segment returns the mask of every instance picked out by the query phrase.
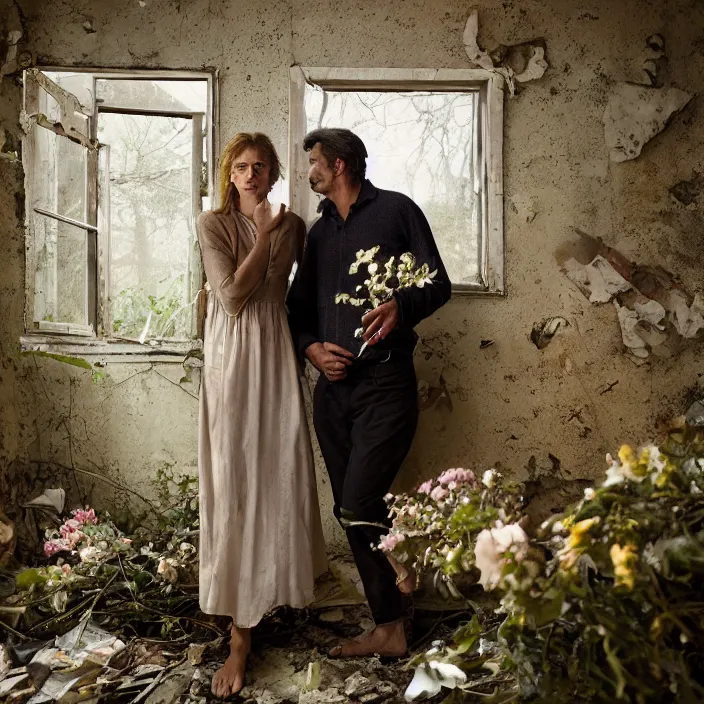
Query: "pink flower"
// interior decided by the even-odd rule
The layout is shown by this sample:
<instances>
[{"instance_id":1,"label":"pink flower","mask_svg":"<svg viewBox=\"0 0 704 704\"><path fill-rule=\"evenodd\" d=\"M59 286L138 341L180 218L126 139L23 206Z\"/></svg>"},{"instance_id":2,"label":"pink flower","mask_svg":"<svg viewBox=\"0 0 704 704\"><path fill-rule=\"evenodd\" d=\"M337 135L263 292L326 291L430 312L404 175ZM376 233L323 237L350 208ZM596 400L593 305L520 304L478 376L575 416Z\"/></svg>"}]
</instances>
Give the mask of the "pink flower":
<instances>
[{"instance_id":1,"label":"pink flower","mask_svg":"<svg viewBox=\"0 0 704 704\"><path fill-rule=\"evenodd\" d=\"M72 514L77 522L82 525L85 524L97 524L98 522L94 509L91 508L86 510L82 509L77 509L72 512Z\"/></svg>"},{"instance_id":2,"label":"pink flower","mask_svg":"<svg viewBox=\"0 0 704 704\"><path fill-rule=\"evenodd\" d=\"M67 519L64 523L60 528L60 533L63 538L67 538L71 534L77 532L82 527L82 523L81 523L74 519Z\"/></svg>"},{"instance_id":3,"label":"pink flower","mask_svg":"<svg viewBox=\"0 0 704 704\"><path fill-rule=\"evenodd\" d=\"M64 551L69 551L71 547L68 541L64 539L51 539L53 540L46 541L44 545L44 552L47 557L50 557L57 552Z\"/></svg>"},{"instance_id":4,"label":"pink flower","mask_svg":"<svg viewBox=\"0 0 704 704\"><path fill-rule=\"evenodd\" d=\"M431 492L433 483L432 480L428 480L420 485L417 490L417 493L428 494Z\"/></svg>"},{"instance_id":5,"label":"pink flower","mask_svg":"<svg viewBox=\"0 0 704 704\"><path fill-rule=\"evenodd\" d=\"M64 575L69 575L71 572L71 567L69 564L65 563L61 566L62 571Z\"/></svg>"},{"instance_id":6,"label":"pink flower","mask_svg":"<svg viewBox=\"0 0 704 704\"><path fill-rule=\"evenodd\" d=\"M438 486L434 488L430 494L430 496L434 501L439 502L445 499L449 494L448 490L441 486Z\"/></svg>"},{"instance_id":7,"label":"pink flower","mask_svg":"<svg viewBox=\"0 0 704 704\"><path fill-rule=\"evenodd\" d=\"M119 541L127 545L128 545L132 544L133 540L125 537L121 537Z\"/></svg>"},{"instance_id":8,"label":"pink flower","mask_svg":"<svg viewBox=\"0 0 704 704\"><path fill-rule=\"evenodd\" d=\"M379 546L382 550L389 552L393 551L399 543L404 541L407 537L402 533L389 533L381 539Z\"/></svg>"},{"instance_id":9,"label":"pink flower","mask_svg":"<svg viewBox=\"0 0 704 704\"><path fill-rule=\"evenodd\" d=\"M500 527L482 530L478 535L475 546L475 563L481 574L479 580L485 590L489 591L500 585L503 569L506 563L506 553L510 551L513 555L516 562L520 562L527 556L529 547L529 538L518 524L511 524L503 526L496 524Z\"/></svg>"},{"instance_id":10,"label":"pink flower","mask_svg":"<svg viewBox=\"0 0 704 704\"><path fill-rule=\"evenodd\" d=\"M443 485L448 485L452 483L460 484L465 483L475 483L475 477L472 471L459 468L454 468L447 470L440 475L438 479L438 482Z\"/></svg>"}]
</instances>

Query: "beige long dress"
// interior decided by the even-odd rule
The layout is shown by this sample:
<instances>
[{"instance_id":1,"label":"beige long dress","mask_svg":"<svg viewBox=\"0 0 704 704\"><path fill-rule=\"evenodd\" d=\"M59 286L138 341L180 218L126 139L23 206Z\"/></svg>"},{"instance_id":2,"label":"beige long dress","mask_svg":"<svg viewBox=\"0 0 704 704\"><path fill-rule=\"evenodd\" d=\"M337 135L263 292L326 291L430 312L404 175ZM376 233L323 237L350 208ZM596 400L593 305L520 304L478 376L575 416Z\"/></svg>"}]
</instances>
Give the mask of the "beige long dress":
<instances>
[{"instance_id":1,"label":"beige long dress","mask_svg":"<svg viewBox=\"0 0 704 704\"><path fill-rule=\"evenodd\" d=\"M274 606L285 604L300 608L312 602L315 578L327 569L310 439L298 375L298 367L289 331L284 303L289 274L306 231L301 219L289 212L272 235L268 265L255 284L241 285L236 272L255 243L255 225L239 212L233 216L206 212L199 217L198 235L209 288L204 333L204 364L200 400L199 456L200 494L200 606L205 613L231 616L237 627L253 627Z\"/></svg>"}]
</instances>

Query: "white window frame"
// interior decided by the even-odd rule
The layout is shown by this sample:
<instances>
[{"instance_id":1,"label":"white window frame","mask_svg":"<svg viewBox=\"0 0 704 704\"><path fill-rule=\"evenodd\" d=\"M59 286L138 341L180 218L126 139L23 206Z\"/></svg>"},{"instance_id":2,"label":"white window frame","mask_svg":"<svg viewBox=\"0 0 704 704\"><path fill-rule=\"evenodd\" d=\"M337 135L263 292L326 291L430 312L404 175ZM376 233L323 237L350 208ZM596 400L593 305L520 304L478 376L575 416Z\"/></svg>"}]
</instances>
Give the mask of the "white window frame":
<instances>
[{"instance_id":1,"label":"white window frame","mask_svg":"<svg viewBox=\"0 0 704 704\"><path fill-rule=\"evenodd\" d=\"M23 164L25 172L26 232L25 241L26 260L25 293L25 333L20 340L22 350L65 354L114 361L151 361L155 358L164 361L181 361L188 352L202 347L202 319L205 305L199 301L194 316L196 338L187 341L153 340L142 343L111 339L109 332L109 215L106 203L100 200L99 165L107 166L108 150L102 153L97 138L99 111L109 112L157 114L177 114L165 110L145 111L95 104L93 113L88 116L89 134L81 134L79 121L72 122L67 114L62 115L63 124L51 123L45 116L26 112L33 96L27 94L26 80L21 122L25 133L23 140ZM68 133L88 149L86 222L79 222L49 213L52 218L80 227L88 233L89 262L87 268L88 326L34 321L35 267L34 213L43 214L41 209L35 207L31 181L34 153L32 126L36 123L60 135ZM198 70L140 70L55 66L42 66L27 70L38 77L37 82L62 105L73 97L46 77L44 73L61 72L93 74L93 96L97 80L207 80L206 135L206 155L208 167L208 187L211 198L215 198L218 106L218 72ZM200 119L200 113L188 113L187 117ZM74 99L72 107L81 110ZM204 282L201 266L200 286Z\"/></svg>"},{"instance_id":2,"label":"white window frame","mask_svg":"<svg viewBox=\"0 0 704 704\"><path fill-rule=\"evenodd\" d=\"M338 91L368 91L391 92L395 91L478 92L480 109L477 113L479 123L475 132L480 136L479 143L474 145L481 165L475 184L475 192L479 192L481 235L480 282L476 284L452 284L452 290L456 293L477 295L505 295L504 254L503 177L503 114L504 78L499 74L481 69L456 69L344 68L292 66L290 70L289 161L289 196L292 210L310 221L313 199L307 180L308 164L302 144L306 129L306 118L304 104L306 84L313 84L325 90Z\"/></svg>"}]
</instances>

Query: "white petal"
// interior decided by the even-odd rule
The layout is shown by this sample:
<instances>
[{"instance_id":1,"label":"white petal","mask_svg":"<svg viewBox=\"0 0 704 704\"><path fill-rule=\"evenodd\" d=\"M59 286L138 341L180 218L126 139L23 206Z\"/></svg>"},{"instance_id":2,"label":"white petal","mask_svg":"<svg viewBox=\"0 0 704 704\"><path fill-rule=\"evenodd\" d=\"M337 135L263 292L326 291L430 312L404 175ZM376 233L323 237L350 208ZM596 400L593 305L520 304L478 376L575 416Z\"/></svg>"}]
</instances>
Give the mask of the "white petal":
<instances>
[{"instance_id":1,"label":"white petal","mask_svg":"<svg viewBox=\"0 0 704 704\"><path fill-rule=\"evenodd\" d=\"M416 669L414 676L411 682L405 692L404 697L407 701L414 701L421 698L433 697L441 691L441 686L433 671L428 669L424 663Z\"/></svg>"}]
</instances>

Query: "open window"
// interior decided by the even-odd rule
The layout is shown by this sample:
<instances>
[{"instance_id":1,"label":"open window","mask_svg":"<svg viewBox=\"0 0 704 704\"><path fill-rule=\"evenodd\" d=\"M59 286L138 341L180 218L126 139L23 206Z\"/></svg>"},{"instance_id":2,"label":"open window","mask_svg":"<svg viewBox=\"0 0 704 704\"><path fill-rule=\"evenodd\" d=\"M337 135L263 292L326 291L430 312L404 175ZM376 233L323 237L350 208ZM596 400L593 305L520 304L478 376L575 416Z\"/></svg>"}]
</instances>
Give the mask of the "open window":
<instances>
[{"instance_id":1,"label":"open window","mask_svg":"<svg viewBox=\"0 0 704 704\"><path fill-rule=\"evenodd\" d=\"M318 199L307 184L307 156L301 147L304 133L320 127L344 127L353 130L364 142L368 150L367 175L376 186L405 193L419 205L428 219L455 292L504 294L502 149L503 133L503 80L498 74L480 70L300 68L294 65L291 70L289 161L291 165L290 198L292 206L309 224L315 219Z\"/></svg>"},{"instance_id":2,"label":"open window","mask_svg":"<svg viewBox=\"0 0 704 704\"><path fill-rule=\"evenodd\" d=\"M54 343L100 345L122 351L136 346L178 350L192 347L199 334L198 301L203 279L195 229L197 214L209 207L213 186L213 136L214 76L208 73L79 71L31 69L24 73L24 101L22 121L25 132L23 159L26 177L27 263L26 333L30 344L43 337Z\"/></svg>"}]
</instances>

